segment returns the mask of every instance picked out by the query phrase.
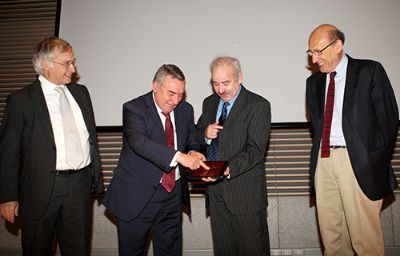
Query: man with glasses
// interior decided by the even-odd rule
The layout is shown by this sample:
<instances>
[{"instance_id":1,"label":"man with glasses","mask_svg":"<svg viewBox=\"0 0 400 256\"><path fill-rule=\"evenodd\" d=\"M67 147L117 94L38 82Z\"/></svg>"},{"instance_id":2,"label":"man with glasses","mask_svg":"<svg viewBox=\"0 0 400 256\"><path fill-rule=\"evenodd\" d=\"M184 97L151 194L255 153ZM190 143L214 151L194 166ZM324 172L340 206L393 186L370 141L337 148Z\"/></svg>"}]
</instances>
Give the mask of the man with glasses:
<instances>
[{"instance_id":1,"label":"man with glasses","mask_svg":"<svg viewBox=\"0 0 400 256\"><path fill-rule=\"evenodd\" d=\"M398 185L390 162L397 135L398 125L398 109L393 90L387 75L381 64L375 61L354 59L343 53L345 35L333 25L324 24L317 27L311 34L308 42L309 48L308 52L314 64L318 65L320 71L307 78L306 101L314 132L310 163L312 185L315 186L318 218L321 235L325 249L325 255L362 255L384 256L384 246L380 224L380 212L383 198L390 193Z\"/></svg>"},{"instance_id":2,"label":"man with glasses","mask_svg":"<svg viewBox=\"0 0 400 256\"><path fill-rule=\"evenodd\" d=\"M33 62L36 73L40 76L33 83L9 95L5 112L0 129L0 215L12 224L19 215L21 222L23 255L52 255L54 233L56 232L59 242L59 247L62 255L89 255L89 227L91 196L91 191L98 193L103 192L103 183L101 175L99 154L97 145L95 121L89 93L85 86L71 83L75 71L75 60L73 50L69 43L59 38L51 37L41 40L34 51Z\"/></svg>"}]
</instances>

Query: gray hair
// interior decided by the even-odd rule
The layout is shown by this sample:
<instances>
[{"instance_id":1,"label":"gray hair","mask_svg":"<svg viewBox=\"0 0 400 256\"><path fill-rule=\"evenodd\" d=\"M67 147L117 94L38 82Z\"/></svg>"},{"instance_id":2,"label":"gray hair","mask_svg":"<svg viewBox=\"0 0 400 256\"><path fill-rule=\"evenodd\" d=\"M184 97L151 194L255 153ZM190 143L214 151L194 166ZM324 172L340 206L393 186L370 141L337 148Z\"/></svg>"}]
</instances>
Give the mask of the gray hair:
<instances>
[{"instance_id":1,"label":"gray hair","mask_svg":"<svg viewBox=\"0 0 400 256\"><path fill-rule=\"evenodd\" d=\"M219 56L212 61L210 65L210 70L212 73L214 69L219 66L226 65L230 66L233 68L234 74L236 78L238 77L240 72L241 72L241 67L240 62L237 58L228 56Z\"/></svg>"},{"instance_id":2,"label":"gray hair","mask_svg":"<svg viewBox=\"0 0 400 256\"><path fill-rule=\"evenodd\" d=\"M60 38L56 37L48 37L43 39L38 43L38 44L34 50L32 61L36 72L39 75L43 75L43 71L41 66L41 62L46 60L49 64L52 61L56 54L61 53L68 51L72 51L72 46L66 41Z\"/></svg>"},{"instance_id":3,"label":"gray hair","mask_svg":"<svg viewBox=\"0 0 400 256\"><path fill-rule=\"evenodd\" d=\"M173 64L164 64L158 69L154 76L153 81L158 83L158 87L162 85L164 81L166 76L171 76L172 78L177 79L183 82L185 82L185 77L183 73L180 69L180 68Z\"/></svg>"}]
</instances>

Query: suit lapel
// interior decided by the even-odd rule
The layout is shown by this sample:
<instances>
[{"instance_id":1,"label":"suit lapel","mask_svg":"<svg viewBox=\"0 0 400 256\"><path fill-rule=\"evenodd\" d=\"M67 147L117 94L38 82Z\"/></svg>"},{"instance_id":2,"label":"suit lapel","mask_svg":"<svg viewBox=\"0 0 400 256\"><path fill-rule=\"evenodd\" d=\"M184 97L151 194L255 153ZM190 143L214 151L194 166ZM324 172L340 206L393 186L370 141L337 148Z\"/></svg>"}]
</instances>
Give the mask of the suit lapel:
<instances>
[{"instance_id":1,"label":"suit lapel","mask_svg":"<svg viewBox=\"0 0 400 256\"><path fill-rule=\"evenodd\" d=\"M67 87L71 94L74 98L78 105L81 110L82 114L86 127L86 128L89 132L89 128L91 127L90 115L91 117L91 110L89 109L90 103L86 102L85 98L81 89L80 91L77 86L71 85L67 85Z\"/></svg>"},{"instance_id":2,"label":"suit lapel","mask_svg":"<svg viewBox=\"0 0 400 256\"><path fill-rule=\"evenodd\" d=\"M152 91L143 96L147 112L149 117L152 121L154 124L154 128L155 126L157 130L158 128L157 134L165 134L165 132L164 127L162 123L158 112L153 99L153 95ZM165 138L164 139L164 143L166 143Z\"/></svg>"},{"instance_id":3,"label":"suit lapel","mask_svg":"<svg viewBox=\"0 0 400 256\"><path fill-rule=\"evenodd\" d=\"M175 125L174 125L176 130L177 140L177 148L178 150L182 150L183 146L182 136L179 135L185 134L183 132L184 128L185 129L182 116L182 114L183 114L178 105L178 107L174 110Z\"/></svg>"},{"instance_id":4,"label":"suit lapel","mask_svg":"<svg viewBox=\"0 0 400 256\"><path fill-rule=\"evenodd\" d=\"M351 57L347 56L348 58L348 63L346 75L345 89L343 103L343 115L347 114L345 113L350 113L350 109L353 104L354 104L355 92L357 85L358 76L356 71L357 69L357 63Z\"/></svg>"},{"instance_id":5,"label":"suit lapel","mask_svg":"<svg viewBox=\"0 0 400 256\"><path fill-rule=\"evenodd\" d=\"M246 105L248 92L243 85L242 86L241 90L232 107L225 121L224 126L225 127L229 127L234 121L236 117L240 115L240 112L244 109L245 105Z\"/></svg>"},{"instance_id":6,"label":"suit lapel","mask_svg":"<svg viewBox=\"0 0 400 256\"><path fill-rule=\"evenodd\" d=\"M210 111L209 111L211 119L210 121L212 121L209 123L214 123L216 121L216 117L218 109L219 101L220 101L220 97L216 94L214 94L212 99L211 100L209 105L208 108L210 108Z\"/></svg>"},{"instance_id":7,"label":"suit lapel","mask_svg":"<svg viewBox=\"0 0 400 256\"><path fill-rule=\"evenodd\" d=\"M316 90L315 94L317 98L317 106L319 119L322 121L324 117L325 102L326 88L326 74L322 73L321 72L318 78L315 82L315 90Z\"/></svg>"},{"instance_id":8,"label":"suit lapel","mask_svg":"<svg viewBox=\"0 0 400 256\"><path fill-rule=\"evenodd\" d=\"M31 88L32 98L34 103L33 104L35 108L35 118L41 122L44 128L44 133L49 135L52 142L55 146L55 143L53 131L51 123L49 111L48 110L46 101L42 90L41 85L39 80L35 80L37 81L34 81Z\"/></svg>"}]
</instances>

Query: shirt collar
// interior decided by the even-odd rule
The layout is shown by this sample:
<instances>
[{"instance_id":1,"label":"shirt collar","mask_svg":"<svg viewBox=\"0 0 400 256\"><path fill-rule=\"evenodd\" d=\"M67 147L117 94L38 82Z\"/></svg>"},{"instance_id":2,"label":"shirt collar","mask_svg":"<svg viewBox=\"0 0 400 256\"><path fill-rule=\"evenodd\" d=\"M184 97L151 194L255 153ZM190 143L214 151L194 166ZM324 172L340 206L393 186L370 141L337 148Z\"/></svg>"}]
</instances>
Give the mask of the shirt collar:
<instances>
[{"instance_id":1,"label":"shirt collar","mask_svg":"<svg viewBox=\"0 0 400 256\"><path fill-rule=\"evenodd\" d=\"M338 65L337 66L334 71L336 71L336 75L335 77L339 78L343 78L345 76L348 62L348 57L345 55L347 54L343 54L342 58ZM329 73L328 74L329 76Z\"/></svg>"},{"instance_id":2,"label":"shirt collar","mask_svg":"<svg viewBox=\"0 0 400 256\"><path fill-rule=\"evenodd\" d=\"M157 104L155 100L154 93L154 92L152 93L154 105L156 106L157 113L161 116L163 111L162 110ZM171 119L174 115L174 111L173 109L170 113L170 114Z\"/></svg>"},{"instance_id":3,"label":"shirt collar","mask_svg":"<svg viewBox=\"0 0 400 256\"><path fill-rule=\"evenodd\" d=\"M242 87L241 83L238 91L238 92L234 98L233 99L229 101L228 109L230 109L233 105L239 95L242 88ZM222 105L224 102L220 97L219 106L220 107L222 107Z\"/></svg>"},{"instance_id":4,"label":"shirt collar","mask_svg":"<svg viewBox=\"0 0 400 256\"><path fill-rule=\"evenodd\" d=\"M57 86L60 86L65 87L65 85L56 85L45 78L44 76L40 75L39 78L38 78L41 83L41 86L44 94L47 94L53 92Z\"/></svg>"}]
</instances>

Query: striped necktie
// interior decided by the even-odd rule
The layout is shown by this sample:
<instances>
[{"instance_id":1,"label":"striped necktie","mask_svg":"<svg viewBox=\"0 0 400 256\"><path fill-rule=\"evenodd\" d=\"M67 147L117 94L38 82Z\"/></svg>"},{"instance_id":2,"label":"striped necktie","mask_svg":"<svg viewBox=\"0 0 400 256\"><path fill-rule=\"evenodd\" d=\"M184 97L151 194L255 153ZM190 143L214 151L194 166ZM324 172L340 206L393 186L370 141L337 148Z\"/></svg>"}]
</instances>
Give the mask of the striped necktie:
<instances>
[{"instance_id":1,"label":"striped necktie","mask_svg":"<svg viewBox=\"0 0 400 256\"><path fill-rule=\"evenodd\" d=\"M218 160L219 156L218 157L219 144L218 137L214 139L211 142L210 146L208 147L207 154L207 160L211 161L215 161ZM219 125L223 126L224 123L227 116L227 107L228 107L230 103L228 102L224 102L222 107L222 111L220 116L218 120L219 121Z\"/></svg>"},{"instance_id":2,"label":"striped necktie","mask_svg":"<svg viewBox=\"0 0 400 256\"><path fill-rule=\"evenodd\" d=\"M330 157L330 140L331 126L333 114L334 105L335 87L335 82L334 77L335 79L336 72L335 71L330 73L330 78L326 100L325 109L324 120L322 136L321 149L321 157L323 158Z\"/></svg>"}]
</instances>

